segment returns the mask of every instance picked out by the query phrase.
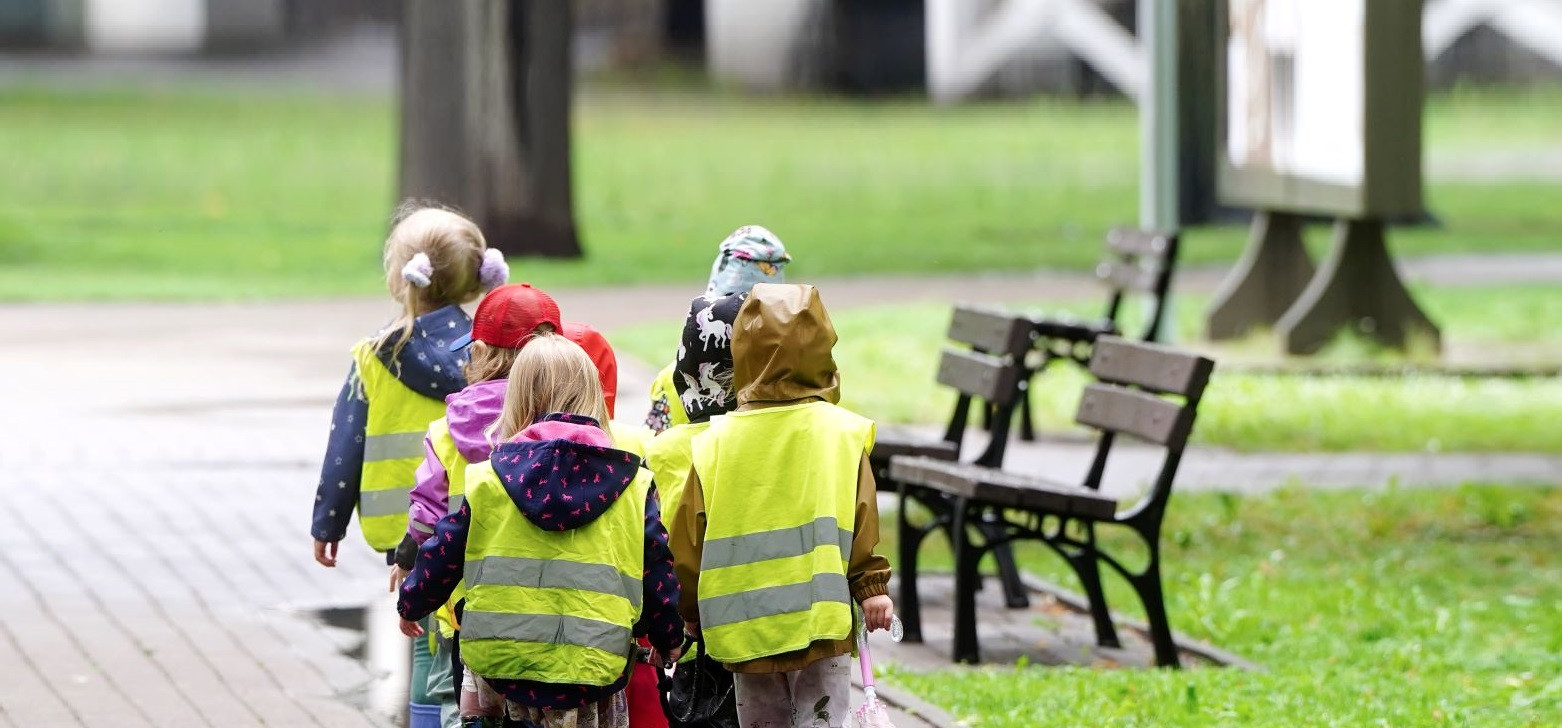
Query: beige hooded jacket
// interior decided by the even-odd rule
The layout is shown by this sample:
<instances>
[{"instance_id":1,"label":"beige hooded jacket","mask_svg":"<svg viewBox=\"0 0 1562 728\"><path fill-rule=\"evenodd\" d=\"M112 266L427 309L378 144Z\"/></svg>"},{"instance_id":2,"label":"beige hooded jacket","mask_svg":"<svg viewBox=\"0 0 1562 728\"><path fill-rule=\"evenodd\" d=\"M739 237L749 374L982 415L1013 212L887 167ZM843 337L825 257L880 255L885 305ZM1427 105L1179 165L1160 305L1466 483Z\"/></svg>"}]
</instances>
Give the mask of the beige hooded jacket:
<instances>
[{"instance_id":1,"label":"beige hooded jacket","mask_svg":"<svg viewBox=\"0 0 1562 728\"><path fill-rule=\"evenodd\" d=\"M815 288L805 285L757 284L737 315L733 330L734 383L740 411L792 404L815 399L835 404L839 402L839 377L831 351L838 338ZM859 602L876 595L886 594L891 569L885 557L873 553L880 537L875 485L866 451L859 464L854 534L847 575L853 598ZM699 477L691 470L684 493L671 522L670 539L682 592L680 609L686 621L697 621L699 572L706 528L705 498ZM733 672L770 673L798 670L817 660L852 652L855 639L815 641L810 647L795 652L727 666ZM806 457L806 453L777 453L782 457Z\"/></svg>"}]
</instances>

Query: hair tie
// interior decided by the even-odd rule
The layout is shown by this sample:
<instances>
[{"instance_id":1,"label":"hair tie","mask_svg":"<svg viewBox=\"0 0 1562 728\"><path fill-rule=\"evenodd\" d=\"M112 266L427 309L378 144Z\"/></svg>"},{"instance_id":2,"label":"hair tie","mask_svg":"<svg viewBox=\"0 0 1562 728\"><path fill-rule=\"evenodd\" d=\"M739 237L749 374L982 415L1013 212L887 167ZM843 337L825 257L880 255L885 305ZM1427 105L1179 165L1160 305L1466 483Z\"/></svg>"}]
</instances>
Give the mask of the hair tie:
<instances>
[{"instance_id":1,"label":"hair tie","mask_svg":"<svg viewBox=\"0 0 1562 728\"><path fill-rule=\"evenodd\" d=\"M430 258L426 253L418 252L410 259L402 269L402 278L420 289L430 286L433 268Z\"/></svg>"},{"instance_id":2,"label":"hair tie","mask_svg":"<svg viewBox=\"0 0 1562 728\"><path fill-rule=\"evenodd\" d=\"M502 252L494 248L487 248L484 253L479 272L479 279L484 288L490 290L503 285L509 280L509 268Z\"/></svg>"}]
</instances>

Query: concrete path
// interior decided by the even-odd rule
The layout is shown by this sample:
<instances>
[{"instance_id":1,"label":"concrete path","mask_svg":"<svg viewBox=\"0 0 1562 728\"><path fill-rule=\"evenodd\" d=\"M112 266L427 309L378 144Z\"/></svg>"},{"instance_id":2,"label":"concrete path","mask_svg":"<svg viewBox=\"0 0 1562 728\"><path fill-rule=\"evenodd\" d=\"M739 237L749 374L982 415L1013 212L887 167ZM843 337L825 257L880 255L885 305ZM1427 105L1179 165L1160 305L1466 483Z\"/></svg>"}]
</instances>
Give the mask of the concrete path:
<instances>
[{"instance_id":1,"label":"concrete path","mask_svg":"<svg viewBox=\"0 0 1562 728\"><path fill-rule=\"evenodd\" d=\"M0 595L0 726L387 725L390 720L371 706L379 676L359 658L366 647L361 633L313 617L324 606L356 609L383 597L383 562L355 540L344 542L339 568L326 570L311 561L307 524L329 407L347 367L349 344L393 312L387 301L340 301L180 305L151 304L0 306L7 345L0 349L1 392L11 414L0 425L0 491L11 508L13 537L0 560L13 582ZM1178 487L1258 490L1295 480L1311 485L1374 485L1395 477L1407 485L1436 485L1465 480L1559 482L1562 464L1556 455L1272 455L1200 450L1189 455ZM819 282L832 307L877 305L910 299L1000 301L1088 295L1091 284L1077 275L1032 275ZM610 330L678 316L691 293L684 288L561 291L562 309ZM1406 267L1433 280L1467 275L1478 263L1496 277L1562 269L1555 257L1521 262L1490 258L1459 265L1410 262ZM1077 463L1086 449L1076 442L1017 446L1013 457ZM624 361L625 413L635 413L633 393L644 392L650 367ZM1123 460L1121 482L1133 488L1154 455L1132 451ZM1209 273L1193 272L1189 285L1208 285Z\"/></svg>"}]
</instances>

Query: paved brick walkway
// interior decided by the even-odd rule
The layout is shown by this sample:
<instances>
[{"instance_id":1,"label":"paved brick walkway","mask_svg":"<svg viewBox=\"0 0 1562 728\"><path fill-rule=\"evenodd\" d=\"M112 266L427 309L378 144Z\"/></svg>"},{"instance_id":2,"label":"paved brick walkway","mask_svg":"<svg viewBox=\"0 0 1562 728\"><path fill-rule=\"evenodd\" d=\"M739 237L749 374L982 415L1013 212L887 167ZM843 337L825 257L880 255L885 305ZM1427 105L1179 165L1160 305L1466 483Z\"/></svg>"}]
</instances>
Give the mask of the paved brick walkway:
<instances>
[{"instance_id":1,"label":"paved brick walkway","mask_svg":"<svg viewBox=\"0 0 1562 728\"><path fill-rule=\"evenodd\" d=\"M0 557L11 584L0 596L0 726L386 725L389 721L371 707L377 676L355 656L364 649L361 633L324 624L308 615L322 606L362 606L383 593L383 562L356 541L345 542L338 569L321 569L308 557L307 518L331 400L347 367L347 346L392 310L386 302L353 300L256 304L0 306L0 328L9 334L0 354L5 403L0 491L12 509L13 535ZM1188 456L1179 487L1255 490L1295 480L1312 485L1373 485L1395 476L1408 486L1472 480L1558 482L1562 461L1555 455L1269 455L1200 450ZM918 298L998 301L1084 294L1090 285L1078 276L1027 275L940 279L907 278L821 283L833 307L844 307ZM621 291L570 291L558 296L565 312L610 329L678 315L690 294L680 286ZM1015 448L1014 457L1077 463L1082 445L1056 442ZM649 368L625 361L623 391L644 392ZM1128 452L1121 481L1132 486L1145 458ZM1530 274L1547 260L1509 267ZM930 725L902 715L903 726Z\"/></svg>"}]
</instances>

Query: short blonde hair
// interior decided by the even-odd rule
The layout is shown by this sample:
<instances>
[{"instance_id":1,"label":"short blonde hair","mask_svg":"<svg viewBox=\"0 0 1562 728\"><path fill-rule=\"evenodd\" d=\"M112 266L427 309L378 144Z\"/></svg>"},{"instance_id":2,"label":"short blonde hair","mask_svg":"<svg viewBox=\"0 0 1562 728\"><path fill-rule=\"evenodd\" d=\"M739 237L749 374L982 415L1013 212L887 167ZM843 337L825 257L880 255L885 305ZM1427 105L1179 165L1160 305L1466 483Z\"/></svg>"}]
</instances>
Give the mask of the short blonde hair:
<instances>
[{"instance_id":1,"label":"short blonde hair","mask_svg":"<svg viewBox=\"0 0 1562 728\"><path fill-rule=\"evenodd\" d=\"M487 246L486 241L477 225L456 211L427 201L410 200L399 206L392 219L392 228L384 244L383 263L388 290L402 305L402 310L395 321L376 337L374 345L378 350L393 339L392 356L398 355L412 334L413 320L417 315L447 305L468 303L481 293L480 269ZM428 286L419 287L404 279L403 268L419 253L427 255L431 266Z\"/></svg>"},{"instance_id":2,"label":"short blonde hair","mask_svg":"<svg viewBox=\"0 0 1562 728\"><path fill-rule=\"evenodd\" d=\"M554 332L539 333L518 352L509 373L503 409L491 432L499 440L507 440L533 423L541 415L553 412L571 413L594 418L607 433L609 419L597 369L583 348Z\"/></svg>"}]
</instances>

